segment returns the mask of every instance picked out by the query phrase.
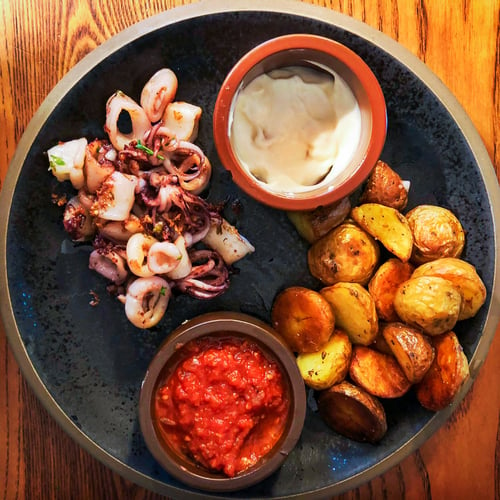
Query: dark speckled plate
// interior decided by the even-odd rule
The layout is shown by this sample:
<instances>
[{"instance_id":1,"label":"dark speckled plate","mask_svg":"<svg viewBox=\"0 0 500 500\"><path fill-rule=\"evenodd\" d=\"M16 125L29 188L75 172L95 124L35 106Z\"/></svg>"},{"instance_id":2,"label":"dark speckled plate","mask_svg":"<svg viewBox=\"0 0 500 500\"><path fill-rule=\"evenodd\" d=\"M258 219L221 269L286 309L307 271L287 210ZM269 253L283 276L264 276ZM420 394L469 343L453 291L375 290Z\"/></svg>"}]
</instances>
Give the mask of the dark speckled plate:
<instances>
[{"instance_id":1,"label":"dark speckled plate","mask_svg":"<svg viewBox=\"0 0 500 500\"><path fill-rule=\"evenodd\" d=\"M319 499L355 487L388 469L420 446L448 417L469 388L485 357L499 318L498 260L495 249L499 246L496 217L500 212L499 189L488 155L469 119L443 84L420 62L392 40L359 22L325 9L290 1L223 1L215 0L169 11L138 24L103 44L74 68L52 91L26 130L11 165L1 196L1 310L10 344L28 381L56 420L81 445L99 459L129 479L171 497L185 497L187 489L161 469L145 447L138 425L137 404L141 380L153 353L173 328L184 320L204 312L219 310L243 311L268 322L272 302L277 292L289 285L319 286L307 272L305 244L299 239L284 214L258 204L237 189L218 161L211 134L212 109L220 84L235 61L249 49L271 37L294 32L312 33L336 39L353 49L369 64L381 83L387 101L389 124L387 143L381 157L412 182L410 207L422 202L439 204L456 212L468 234L464 257L476 266L488 289L488 301L475 318L462 323L456 329L471 365L471 377L453 406L435 415L420 407L412 393L397 401L384 401L390 429L378 446L355 443L333 433L323 423L310 405L302 438L279 472L261 484L232 496L241 498L306 496ZM50 202L55 183L48 171L44 151L61 139L102 136L106 100L117 88L137 99L142 86L152 73L164 65L173 68L179 77L178 98L198 104L205 109L198 142L214 164L214 176L208 196L213 200L239 200L241 211L233 211L229 202L226 216L252 241L258 251L238 264L241 273L233 276L230 291L216 300L203 303L187 297L174 298L163 321L156 328L141 332L126 321L122 304L106 295L104 281L88 269L88 246L73 246L62 229L62 210ZM98 307L91 308L89 290L95 290L102 299Z\"/></svg>"}]
</instances>

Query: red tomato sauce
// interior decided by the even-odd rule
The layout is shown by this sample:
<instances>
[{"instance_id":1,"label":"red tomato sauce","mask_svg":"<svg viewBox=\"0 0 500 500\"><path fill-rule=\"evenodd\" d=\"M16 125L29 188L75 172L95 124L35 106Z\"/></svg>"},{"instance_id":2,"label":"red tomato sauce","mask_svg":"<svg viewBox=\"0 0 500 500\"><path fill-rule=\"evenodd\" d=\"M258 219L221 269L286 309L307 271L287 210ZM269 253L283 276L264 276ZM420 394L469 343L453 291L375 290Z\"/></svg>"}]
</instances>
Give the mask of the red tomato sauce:
<instances>
[{"instance_id":1,"label":"red tomato sauce","mask_svg":"<svg viewBox=\"0 0 500 500\"><path fill-rule=\"evenodd\" d=\"M163 438L175 449L213 472L222 472L230 478L253 465L271 450L283 433L290 402L284 378L277 363L267 357L255 343L231 337L211 337L191 341L182 347L183 355L174 372L158 388L155 399L155 410L159 428Z\"/></svg>"}]
</instances>

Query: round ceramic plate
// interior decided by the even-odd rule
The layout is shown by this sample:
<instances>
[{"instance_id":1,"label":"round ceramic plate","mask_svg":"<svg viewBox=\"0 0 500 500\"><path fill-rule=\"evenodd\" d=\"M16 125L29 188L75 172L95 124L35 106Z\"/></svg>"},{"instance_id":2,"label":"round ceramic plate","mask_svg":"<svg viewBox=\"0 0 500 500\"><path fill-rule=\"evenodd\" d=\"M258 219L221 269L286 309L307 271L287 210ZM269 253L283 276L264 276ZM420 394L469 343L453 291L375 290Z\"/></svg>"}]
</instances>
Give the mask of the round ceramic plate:
<instances>
[{"instance_id":1,"label":"round ceramic plate","mask_svg":"<svg viewBox=\"0 0 500 500\"><path fill-rule=\"evenodd\" d=\"M382 157L411 183L409 207L425 202L446 206L458 215L468 235L464 258L476 266L487 287L488 300L476 317L460 324L455 328L471 365L471 376L453 406L435 415L421 408L412 392L398 401L385 401L389 430L379 445L361 444L341 437L326 427L310 404L301 440L280 470L264 482L248 490L232 494L232 498L329 496L355 487L388 469L421 445L444 422L472 384L485 357L498 320L498 310L492 311L492 295L500 293L495 278L499 269L495 250L499 245L495 215L500 213L498 185L487 153L467 116L439 80L419 61L393 41L365 25L326 9L290 1L222 1L214 0L168 11L130 28L102 45L70 71L45 101L24 134L11 165L1 196L1 310L9 341L24 374L51 414L80 445L125 477L155 491L176 498L203 495L180 484L159 467L146 448L139 429L137 414L138 393L147 365L161 342L183 321L205 312L220 310L241 311L269 322L271 305L277 292L290 285L320 286L307 272L306 245L297 235L284 213L262 206L240 192L218 160L212 139L212 111L219 86L236 60L254 46L270 38L293 32L312 33L336 39L360 54L379 79L387 101L389 130ZM210 159L215 170L207 198L214 201L228 200L226 215L255 246L257 252L238 263L239 273L232 276L230 291L213 301L203 302L184 296L174 298L163 321L152 330L140 331L127 322L121 303L106 294L104 280L88 269L89 246L71 244L62 227L62 209L51 203L51 195L58 186L47 169L46 149L58 142L80 137L103 137L106 99L118 89L137 99L147 78L164 65L173 69L179 77L178 98L199 105L204 109L198 142ZM98 307L89 305L91 289L101 297Z\"/></svg>"}]
</instances>

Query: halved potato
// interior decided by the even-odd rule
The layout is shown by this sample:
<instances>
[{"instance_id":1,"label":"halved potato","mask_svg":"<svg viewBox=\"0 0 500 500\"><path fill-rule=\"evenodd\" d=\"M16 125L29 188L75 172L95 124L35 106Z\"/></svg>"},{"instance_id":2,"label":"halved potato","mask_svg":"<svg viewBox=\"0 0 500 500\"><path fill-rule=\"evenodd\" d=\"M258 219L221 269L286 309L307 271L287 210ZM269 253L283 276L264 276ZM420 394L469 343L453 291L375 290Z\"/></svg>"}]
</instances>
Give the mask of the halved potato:
<instances>
[{"instance_id":1,"label":"halved potato","mask_svg":"<svg viewBox=\"0 0 500 500\"><path fill-rule=\"evenodd\" d=\"M432 276L420 276L411 278L399 287L394 298L394 305L396 312L403 322L422 329L429 335L438 335L450 330L454 327L458 319L461 308L461 295L451 281L440 277Z\"/></svg>"},{"instance_id":2,"label":"halved potato","mask_svg":"<svg viewBox=\"0 0 500 500\"><path fill-rule=\"evenodd\" d=\"M486 299L487 290L484 284L473 265L463 260L456 258L449 257L435 260L421 265L413 273L412 277L427 276L438 276L446 279L453 283L462 296L461 309L457 320L462 320L473 317L484 303Z\"/></svg>"},{"instance_id":3,"label":"halved potato","mask_svg":"<svg viewBox=\"0 0 500 500\"><path fill-rule=\"evenodd\" d=\"M379 267L368 284L368 289L374 300L379 319L390 322L400 320L394 308L394 297L399 286L410 278L415 267L408 262L403 262L396 258L390 258Z\"/></svg>"},{"instance_id":4,"label":"halved potato","mask_svg":"<svg viewBox=\"0 0 500 500\"><path fill-rule=\"evenodd\" d=\"M384 324L381 329L381 333L410 383L416 383L421 380L433 362L434 356L434 350L429 340L420 330L399 322Z\"/></svg>"},{"instance_id":5,"label":"halved potato","mask_svg":"<svg viewBox=\"0 0 500 500\"><path fill-rule=\"evenodd\" d=\"M335 203L319 207L310 211L289 211L287 214L290 220L294 225L298 233L306 240L310 243L313 243L343 222L349 214L351 209L351 205L349 197L345 197Z\"/></svg>"},{"instance_id":6,"label":"halved potato","mask_svg":"<svg viewBox=\"0 0 500 500\"><path fill-rule=\"evenodd\" d=\"M294 286L286 289L279 294L273 304L271 314L272 326L284 339L293 351L298 353L313 352L320 350L326 343L333 332L335 325L335 318L330 304L320 293L304 287Z\"/></svg>"},{"instance_id":7,"label":"halved potato","mask_svg":"<svg viewBox=\"0 0 500 500\"><path fill-rule=\"evenodd\" d=\"M298 355L296 359L299 370L306 384L310 387L316 390L323 390L341 381L345 378L348 371L352 352L352 345L346 333L340 330L336 329L321 350L313 353L303 353Z\"/></svg>"},{"instance_id":8,"label":"halved potato","mask_svg":"<svg viewBox=\"0 0 500 500\"><path fill-rule=\"evenodd\" d=\"M416 395L419 402L426 408L433 411L438 411L443 409L452 402L462 385L469 375L469 364L457 337L454 332L449 332L432 338L431 341L436 353L433 363L420 383L416 385Z\"/></svg>"},{"instance_id":9,"label":"halved potato","mask_svg":"<svg viewBox=\"0 0 500 500\"><path fill-rule=\"evenodd\" d=\"M327 425L340 434L356 441L375 443L381 440L387 430L387 424L385 411L380 401L362 389L346 381L344 381L316 394L319 413Z\"/></svg>"},{"instance_id":10,"label":"halved potato","mask_svg":"<svg viewBox=\"0 0 500 500\"><path fill-rule=\"evenodd\" d=\"M464 247L465 241L465 234L462 225L456 216L449 210L443 207L432 205L419 205L408 212L406 216L413 235L414 243L412 257L412 261L418 264L445 257L460 257Z\"/></svg>"},{"instance_id":11,"label":"halved potato","mask_svg":"<svg viewBox=\"0 0 500 500\"><path fill-rule=\"evenodd\" d=\"M380 250L376 241L365 231L351 221L346 221L313 244L308 251L308 264L311 274L328 286L338 282L353 282L365 284L369 281L378 262L380 254Z\"/></svg>"},{"instance_id":12,"label":"halved potato","mask_svg":"<svg viewBox=\"0 0 500 500\"><path fill-rule=\"evenodd\" d=\"M377 203L365 203L356 207L351 210L351 217L366 231L377 240L390 252L404 262L408 261L411 257L413 245L413 236L407 219L396 209Z\"/></svg>"},{"instance_id":13,"label":"halved potato","mask_svg":"<svg viewBox=\"0 0 500 500\"><path fill-rule=\"evenodd\" d=\"M405 394L411 386L402 369L394 357L380 352L369 347L358 345L354 345L353 350L349 374L353 382L361 387L374 396L384 398L396 398Z\"/></svg>"},{"instance_id":14,"label":"halved potato","mask_svg":"<svg viewBox=\"0 0 500 500\"><path fill-rule=\"evenodd\" d=\"M378 319L373 299L367 290L357 283L348 283L342 282L320 290L320 294L325 298L330 305L334 314L337 327L345 331L349 337L352 343L357 344L369 345L373 342L377 335L378 331Z\"/></svg>"}]
</instances>

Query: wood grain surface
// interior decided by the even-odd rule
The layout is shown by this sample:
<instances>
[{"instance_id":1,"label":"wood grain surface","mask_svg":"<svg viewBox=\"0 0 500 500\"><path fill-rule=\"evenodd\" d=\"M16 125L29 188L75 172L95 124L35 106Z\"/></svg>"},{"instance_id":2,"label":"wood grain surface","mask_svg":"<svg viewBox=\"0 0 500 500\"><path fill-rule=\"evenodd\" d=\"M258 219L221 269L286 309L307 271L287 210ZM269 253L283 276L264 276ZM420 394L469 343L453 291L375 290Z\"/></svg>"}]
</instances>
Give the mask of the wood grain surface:
<instances>
[{"instance_id":1,"label":"wood grain surface","mask_svg":"<svg viewBox=\"0 0 500 500\"><path fill-rule=\"evenodd\" d=\"M113 35L134 23L164 10L191 2L177 0L0 0L0 182L4 179L16 146L30 119L54 85L84 56ZM485 144L499 178L500 170L500 0L318 0L311 3L343 12L363 21L394 38L425 62L453 92L470 116ZM51 418L23 379L7 343L4 330L0 326L0 499L155 499L160 497L127 481L105 467L74 443ZM435 499L500 499L500 328L497 332L488 356L472 389L449 421L418 451L380 477L340 497L344 499L384 498Z\"/></svg>"}]
</instances>

